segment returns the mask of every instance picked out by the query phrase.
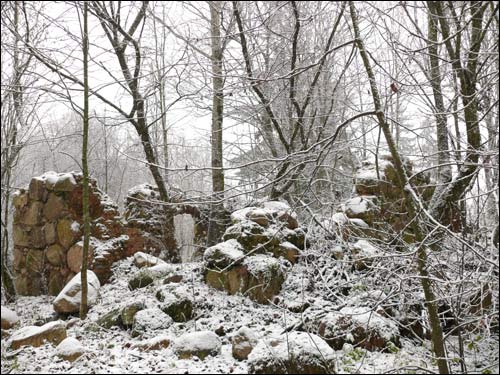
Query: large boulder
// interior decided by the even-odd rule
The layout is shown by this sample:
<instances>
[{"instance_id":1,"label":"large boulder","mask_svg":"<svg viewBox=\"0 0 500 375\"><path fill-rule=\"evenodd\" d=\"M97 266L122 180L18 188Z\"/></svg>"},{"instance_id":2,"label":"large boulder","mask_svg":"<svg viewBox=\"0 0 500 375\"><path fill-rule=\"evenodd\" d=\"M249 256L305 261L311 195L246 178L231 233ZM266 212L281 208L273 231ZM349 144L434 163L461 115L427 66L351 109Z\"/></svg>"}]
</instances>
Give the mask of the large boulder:
<instances>
[{"instance_id":1,"label":"large boulder","mask_svg":"<svg viewBox=\"0 0 500 375\"><path fill-rule=\"evenodd\" d=\"M139 311L136 313L133 319L133 336L137 336L145 333L152 332L169 328L174 322L172 318L168 315L164 313L160 308L154 307L155 308L150 308Z\"/></svg>"},{"instance_id":2,"label":"large boulder","mask_svg":"<svg viewBox=\"0 0 500 375\"><path fill-rule=\"evenodd\" d=\"M102 316L97 320L97 324L102 327L106 329L109 329L114 326L120 326L122 325L121 316L121 310L123 309L117 308L116 308Z\"/></svg>"},{"instance_id":3,"label":"large boulder","mask_svg":"<svg viewBox=\"0 0 500 375\"><path fill-rule=\"evenodd\" d=\"M315 322L318 327L318 334L325 339L331 347L339 351L345 343L348 343L369 350L384 350L390 346L390 342L397 346L401 345L399 340L400 334L397 325L391 320L368 308L360 307L345 307L339 311L335 311L328 313Z\"/></svg>"},{"instance_id":4,"label":"large boulder","mask_svg":"<svg viewBox=\"0 0 500 375\"><path fill-rule=\"evenodd\" d=\"M157 291L156 296L161 303L160 307L163 312L169 316L176 322L185 322L193 318L193 301L189 294L181 289L174 289L170 288L170 285L166 285Z\"/></svg>"},{"instance_id":5,"label":"large boulder","mask_svg":"<svg viewBox=\"0 0 500 375\"><path fill-rule=\"evenodd\" d=\"M62 314L67 314L78 313L80 309L81 295L81 276L79 272L69 281L53 302L53 307L56 312ZM87 270L87 281L88 289L87 302L89 307L93 306L97 301L98 295L99 295L100 283L94 272Z\"/></svg>"},{"instance_id":6,"label":"large boulder","mask_svg":"<svg viewBox=\"0 0 500 375\"><path fill-rule=\"evenodd\" d=\"M221 342L219 338L215 333L208 331L202 331L198 332L193 332L184 334L175 340L173 346L174 352L182 359L188 359L195 356L203 360L209 355L214 356L219 355L221 348Z\"/></svg>"},{"instance_id":7,"label":"large boulder","mask_svg":"<svg viewBox=\"0 0 500 375\"><path fill-rule=\"evenodd\" d=\"M344 203L342 207L343 211L348 218L355 219L361 219L365 224L372 225L376 220L380 218L380 209L376 203L376 196L358 196L348 200Z\"/></svg>"},{"instance_id":8,"label":"large boulder","mask_svg":"<svg viewBox=\"0 0 500 375\"><path fill-rule=\"evenodd\" d=\"M56 355L63 359L68 361L73 362L85 353L85 349L81 343L75 338L71 337L67 337L62 341L59 344L56 348Z\"/></svg>"},{"instance_id":9,"label":"large boulder","mask_svg":"<svg viewBox=\"0 0 500 375\"><path fill-rule=\"evenodd\" d=\"M80 241L75 244L68 250L67 257L68 268L73 272L76 273L80 272L82 264L83 252L83 241ZM87 259L87 267L91 266L94 255L94 246L91 244L89 244Z\"/></svg>"},{"instance_id":10,"label":"large boulder","mask_svg":"<svg viewBox=\"0 0 500 375\"><path fill-rule=\"evenodd\" d=\"M260 340L248 357L248 369L250 374L331 374L335 373L335 353L329 345L322 339L314 334L303 332L291 332L277 337L271 337Z\"/></svg>"},{"instance_id":11,"label":"large boulder","mask_svg":"<svg viewBox=\"0 0 500 375\"><path fill-rule=\"evenodd\" d=\"M248 283L245 292L252 300L264 304L269 303L275 295L279 294L282 285L285 280L285 270L284 268L278 259L265 255L258 255L246 258L243 264L246 268L248 272Z\"/></svg>"},{"instance_id":12,"label":"large boulder","mask_svg":"<svg viewBox=\"0 0 500 375\"><path fill-rule=\"evenodd\" d=\"M128 284L130 289L132 290L145 287L154 283L154 281L159 279L164 278L174 273L175 271L171 264L163 262L154 266L142 268L131 277Z\"/></svg>"},{"instance_id":13,"label":"large boulder","mask_svg":"<svg viewBox=\"0 0 500 375\"><path fill-rule=\"evenodd\" d=\"M47 341L56 345L66 338L67 335L65 323L61 321L53 321L55 322L50 322L40 327L38 326L30 326L24 327L14 332L9 341L9 347L14 350L26 345L37 347L42 345Z\"/></svg>"},{"instance_id":14,"label":"large boulder","mask_svg":"<svg viewBox=\"0 0 500 375\"><path fill-rule=\"evenodd\" d=\"M124 327L133 327L135 315L142 310L146 308L145 307L144 303L140 302L134 302L122 308L121 313L121 321Z\"/></svg>"},{"instance_id":15,"label":"large boulder","mask_svg":"<svg viewBox=\"0 0 500 375\"><path fill-rule=\"evenodd\" d=\"M19 320L19 318L17 314L13 311L7 308L8 307L1 306L1 329L10 329L16 325Z\"/></svg>"},{"instance_id":16,"label":"large boulder","mask_svg":"<svg viewBox=\"0 0 500 375\"><path fill-rule=\"evenodd\" d=\"M224 269L240 263L244 257L243 248L238 241L234 239L231 239L208 248L205 252L203 258L209 268L214 268L218 270Z\"/></svg>"},{"instance_id":17,"label":"large boulder","mask_svg":"<svg viewBox=\"0 0 500 375\"><path fill-rule=\"evenodd\" d=\"M382 255L380 250L368 241L363 239L354 243L351 247L351 253L352 259L354 263L354 268L357 270L364 270L371 267L375 260Z\"/></svg>"},{"instance_id":18,"label":"large boulder","mask_svg":"<svg viewBox=\"0 0 500 375\"><path fill-rule=\"evenodd\" d=\"M274 296L278 294L285 279L285 270L281 262L277 259L268 255L258 254L258 255L247 257L243 260L242 264L234 267L229 267L226 271L221 271L210 269L206 270L205 280L208 285L220 290L224 290L231 294L241 293L248 296L250 299L263 304L267 304Z\"/></svg>"}]
</instances>

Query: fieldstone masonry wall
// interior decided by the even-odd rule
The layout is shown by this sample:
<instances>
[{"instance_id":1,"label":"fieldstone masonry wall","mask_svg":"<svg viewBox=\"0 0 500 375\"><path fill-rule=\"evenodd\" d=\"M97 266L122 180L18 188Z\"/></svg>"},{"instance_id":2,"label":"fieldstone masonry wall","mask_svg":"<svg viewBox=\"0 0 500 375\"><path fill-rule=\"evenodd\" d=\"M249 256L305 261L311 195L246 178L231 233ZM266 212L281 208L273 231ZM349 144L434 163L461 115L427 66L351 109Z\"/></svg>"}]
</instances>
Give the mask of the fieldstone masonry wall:
<instances>
[{"instance_id":1,"label":"fieldstone masonry wall","mask_svg":"<svg viewBox=\"0 0 500 375\"><path fill-rule=\"evenodd\" d=\"M125 210L124 215L126 222L126 233L131 239L127 244L126 252L130 255L140 251L145 251L150 254L172 263L180 262L181 258L179 252L173 253L167 245L172 241L173 235L172 224L167 221L168 215L172 215L172 219L175 215L188 214L192 216L194 223L194 247L205 249L206 244L208 228L208 206L199 204L194 205L175 196L171 198L173 205L169 207L158 203L160 198L157 187L149 184L143 184L130 189L125 200Z\"/></svg>"},{"instance_id":2,"label":"fieldstone masonry wall","mask_svg":"<svg viewBox=\"0 0 500 375\"><path fill-rule=\"evenodd\" d=\"M14 258L13 265L16 289L19 295L37 295L44 294L57 295L67 282L80 270L83 250L81 241L83 232L82 212L83 176L78 173L63 173L48 172L43 175L32 179L27 190L21 189L15 193L13 199L14 211L13 226ZM95 270L103 283L109 275L109 268L113 261L122 256L121 242L125 241L123 224L117 206L101 191L97 188L95 179L90 181L90 201L91 230L92 238L88 262L89 268Z\"/></svg>"},{"instance_id":3,"label":"fieldstone masonry wall","mask_svg":"<svg viewBox=\"0 0 500 375\"><path fill-rule=\"evenodd\" d=\"M14 259L13 263L14 277L17 293L21 295L39 295L44 294L57 295L74 275L80 271L83 251L83 214L82 199L83 191L83 174L74 172L68 173L47 172L41 176L32 178L27 189L20 189L13 196L14 213L13 224ZM179 202L170 206L158 204L159 195L156 187L146 184L135 187L129 191L125 201L125 212L123 217L108 196L97 187L95 180L90 179L90 196L91 236L88 261L88 268L94 271L102 284L108 281L112 273L111 268L114 262L134 254L140 251L152 254L170 262L179 262L180 258L170 242L173 237L173 232L169 226L168 214L188 213L193 216L195 223L195 243L205 246L207 216L197 207Z\"/></svg>"}]
</instances>

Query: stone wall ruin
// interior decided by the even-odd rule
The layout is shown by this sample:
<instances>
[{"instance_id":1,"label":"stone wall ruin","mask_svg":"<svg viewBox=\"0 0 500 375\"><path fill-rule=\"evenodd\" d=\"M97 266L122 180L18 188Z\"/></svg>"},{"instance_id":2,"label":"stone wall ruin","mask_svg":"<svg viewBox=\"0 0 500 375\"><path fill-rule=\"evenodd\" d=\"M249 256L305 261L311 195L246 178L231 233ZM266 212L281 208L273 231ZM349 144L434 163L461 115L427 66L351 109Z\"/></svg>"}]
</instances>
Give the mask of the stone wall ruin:
<instances>
[{"instance_id":1,"label":"stone wall ruin","mask_svg":"<svg viewBox=\"0 0 500 375\"><path fill-rule=\"evenodd\" d=\"M354 196L343 203L339 211L323 222L323 226L332 232L346 239L353 237L369 238L397 245L394 241L400 238L406 243L412 243L416 240L408 226L410 219L407 212L404 192L398 186L398 179L391 155L379 157L378 166L371 160L364 161L359 169L355 172ZM435 185L427 174L421 173L413 174L413 165L408 159L404 159L405 169L409 175L413 175L412 182L413 187L424 203L428 204L435 190ZM460 211L453 207L448 207L441 222L454 231L459 231L462 226Z\"/></svg>"},{"instance_id":2,"label":"stone wall ruin","mask_svg":"<svg viewBox=\"0 0 500 375\"><path fill-rule=\"evenodd\" d=\"M28 188L18 190L13 197L14 212L13 219L13 265L15 286L19 295L37 295L44 294L57 295L67 282L80 270L82 259L83 209L82 204L83 184L82 186L83 175L78 173L62 173L48 172L43 175L32 179ZM94 269L103 282L108 277L106 263L121 257L121 246L115 245L125 240L123 236L123 225L117 206L101 191L97 188L95 180L90 180L90 208L92 241L90 246L88 264L90 269ZM108 242L107 254L100 245L104 242Z\"/></svg>"},{"instance_id":3,"label":"stone wall ruin","mask_svg":"<svg viewBox=\"0 0 500 375\"><path fill-rule=\"evenodd\" d=\"M68 173L47 172L41 176L32 178L27 188L16 191L13 196L14 213L13 218L13 269L15 285L18 295L57 295L71 278L80 271L83 248L83 209L82 205L83 185L83 174L74 172ZM195 220L195 240L205 245L207 221L199 209L193 206L180 204L172 208L158 203L159 196L156 188L147 184L136 187L130 190L126 198L124 215L120 214L117 207L104 192L99 189L94 179L90 179L90 197L91 237L88 262L88 268L94 271L101 283L106 283L112 274L111 268L114 262L141 251L158 256L170 262L179 262L181 258L167 246L174 235L169 229L165 218L170 214L166 210L175 210L171 215L189 213Z\"/></svg>"}]
</instances>

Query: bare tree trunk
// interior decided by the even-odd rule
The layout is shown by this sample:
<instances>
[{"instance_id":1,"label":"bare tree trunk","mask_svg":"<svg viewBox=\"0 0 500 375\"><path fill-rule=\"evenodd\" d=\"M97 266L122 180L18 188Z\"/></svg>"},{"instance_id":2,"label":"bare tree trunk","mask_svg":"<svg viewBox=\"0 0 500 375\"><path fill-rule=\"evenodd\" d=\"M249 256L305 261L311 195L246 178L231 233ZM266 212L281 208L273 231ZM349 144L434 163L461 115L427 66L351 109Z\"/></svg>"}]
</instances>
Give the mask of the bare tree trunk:
<instances>
[{"instance_id":1,"label":"bare tree trunk","mask_svg":"<svg viewBox=\"0 0 500 375\"><path fill-rule=\"evenodd\" d=\"M436 17L429 13L428 18L428 43L430 70L429 76L434 98L434 113L436 120L436 129L438 157L437 161L438 165L438 183L429 206L433 207L440 198L447 184L451 181L452 175L451 165L450 165L447 124L447 118L441 86L441 77L437 44L438 40L438 33ZM449 214L460 210L456 202L452 202L453 207L448 207ZM452 221L452 218L444 220L446 223Z\"/></svg>"},{"instance_id":2,"label":"bare tree trunk","mask_svg":"<svg viewBox=\"0 0 500 375\"><path fill-rule=\"evenodd\" d=\"M147 163L159 192L160 198L163 202L168 203L170 199L165 182L160 172L156 155L153 146L146 117L145 102L140 90L140 85L142 57L139 41L132 36L145 18L149 1L143 1L140 9L129 29L125 31L120 24L120 17L115 13L109 14L104 2L93 1L93 10L97 16L114 50L133 101L133 107L130 114L125 113L128 120L135 128L141 140ZM168 260L172 262L180 262L180 257L175 237L175 228L174 223L175 209L167 204L164 206L165 218L163 236L164 244L168 253ZM134 65L132 70L129 64L130 59L126 53L126 49L129 44L134 48ZM121 114L125 112L120 109Z\"/></svg>"},{"instance_id":3,"label":"bare tree trunk","mask_svg":"<svg viewBox=\"0 0 500 375\"><path fill-rule=\"evenodd\" d=\"M9 239L9 231L8 231L10 211L10 202L12 170L18 158L21 147L17 144L18 140L18 128L22 123L22 118L23 96L24 89L21 84L21 79L22 71L19 59L19 1L14 2L14 16L13 25L15 33L14 38L13 65L13 76L12 87L10 87L13 105L13 109L10 124L1 124L8 130L3 134L7 139L7 145L6 150L2 149L2 171L1 175L2 189L2 204L3 218L1 224L2 229L1 248L1 279L4 290L4 295L8 301L15 298L16 294L14 281L8 265Z\"/></svg>"},{"instance_id":4,"label":"bare tree trunk","mask_svg":"<svg viewBox=\"0 0 500 375\"><path fill-rule=\"evenodd\" d=\"M80 311L79 316L82 321L86 318L88 310L88 303L87 264L90 234L89 196L89 176L87 155L88 149L89 112L89 94L88 71L88 50L89 46L88 37L88 1L84 1L83 8L83 63L84 85L83 129L82 152L83 191L82 203L83 211L84 238L83 243L83 248L81 272L81 298Z\"/></svg>"},{"instance_id":5,"label":"bare tree trunk","mask_svg":"<svg viewBox=\"0 0 500 375\"><path fill-rule=\"evenodd\" d=\"M84 320L87 316L88 307L87 302L88 287L87 280L87 261L89 252L90 230L89 199L89 169L87 159L89 132L89 79L88 68L89 46L89 40L87 20L88 20L88 2L84 0L83 5L83 129L82 152L83 189L82 205L83 207L83 243L82 268L80 272L82 287L82 297L80 303L80 319Z\"/></svg>"},{"instance_id":6,"label":"bare tree trunk","mask_svg":"<svg viewBox=\"0 0 500 375\"><path fill-rule=\"evenodd\" d=\"M484 35L482 25L484 12L489 4L473 1L470 6L471 18L471 25L469 45L469 50L467 54L467 63L463 67L460 48L460 44L452 45L450 28L440 1L427 1L429 11L438 19L446 48L450 57L452 66L459 79L460 85L460 90L459 94L462 100L468 147L463 164L459 169L459 175L448 184L439 199L434 200L435 204L431 209L432 215L437 218L441 218L447 207L460 200L476 174L478 168L479 152L481 145L481 138L479 126L477 99L477 70L479 53Z\"/></svg>"},{"instance_id":7,"label":"bare tree trunk","mask_svg":"<svg viewBox=\"0 0 500 375\"><path fill-rule=\"evenodd\" d=\"M354 4L351 0L349 3L352 22L357 45L365 67L369 80L377 118L380 127L381 127L390 150L398 177L399 187L405 196L404 200L411 222L411 228L418 244L417 259L417 265L424 294L431 327L431 335L434 351L437 358L437 362L440 373L445 374L450 373L445 349L444 338L438 315L437 300L432 288L431 282L427 268L427 256L425 244L423 242L425 237L422 232L414 204L413 197L410 193L411 186L409 182L400 157L384 114L378 90L367 52L360 35L357 16Z\"/></svg>"},{"instance_id":8,"label":"bare tree trunk","mask_svg":"<svg viewBox=\"0 0 500 375\"><path fill-rule=\"evenodd\" d=\"M223 211L224 209L222 201L224 197L223 145L222 141L223 107L224 103L223 94L224 83L222 73L222 62L223 56L221 42L221 21L220 14L222 7L222 3L218 1L209 2L211 18L211 50L213 101L212 108L211 155L212 177L212 187L214 198L217 202L212 204L210 221L208 231L208 244L212 245L219 241L223 231Z\"/></svg>"}]
</instances>

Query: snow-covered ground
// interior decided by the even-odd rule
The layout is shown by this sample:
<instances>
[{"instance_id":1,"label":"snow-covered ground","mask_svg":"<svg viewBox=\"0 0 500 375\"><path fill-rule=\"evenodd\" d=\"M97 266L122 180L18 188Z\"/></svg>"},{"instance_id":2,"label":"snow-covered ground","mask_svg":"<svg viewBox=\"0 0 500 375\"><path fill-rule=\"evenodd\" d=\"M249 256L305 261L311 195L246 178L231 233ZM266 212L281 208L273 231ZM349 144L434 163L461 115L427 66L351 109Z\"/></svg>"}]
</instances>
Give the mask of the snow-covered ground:
<instances>
[{"instance_id":1,"label":"snow-covered ground","mask_svg":"<svg viewBox=\"0 0 500 375\"><path fill-rule=\"evenodd\" d=\"M286 328L299 327L303 314L283 307L285 302L290 305L306 302L313 306L320 306L329 302L321 299L320 292L306 290L310 272L305 264L298 264L290 272L279 297L280 304L260 305L243 296L230 296L207 286L202 279L202 263L188 263L176 265L176 273L184 276L177 290L189 294L194 301L194 318L184 323L174 323L163 329L158 329L146 335L141 340L153 339L158 336L175 338L189 332L204 331L217 332L222 345L220 354L204 358L179 359L171 345L165 349L145 351L133 346L140 340L132 338L131 331L115 327L105 329L96 324L97 319L112 310L136 302L143 302L146 308L157 308L159 303L155 296L156 292L162 284L161 278L145 288L130 291L127 284L129 276L136 271L132 256L115 264L113 280L101 288L99 302L90 310L87 320L81 321L76 318L68 318L68 336L78 339L85 350L84 354L74 362L65 361L57 356L56 346L48 344L36 348L27 346L15 351L7 348L8 339L2 337L1 362L2 373L204 373L248 373L247 361L236 360L232 355L231 337L242 327L248 327L259 338L282 334ZM430 342L425 339L422 343L403 336L400 347L385 353L355 348L347 344L340 350L335 351L337 372L344 373L417 373L438 371L431 357ZM498 337L478 337L475 342L469 341L466 346L467 370L471 373L498 373ZM52 304L54 297L40 296L36 297L20 297L15 303L6 306L20 315L20 327L37 324L54 319ZM453 352L457 346L455 337L450 337L448 346L454 369L460 371L460 365Z\"/></svg>"}]
</instances>

